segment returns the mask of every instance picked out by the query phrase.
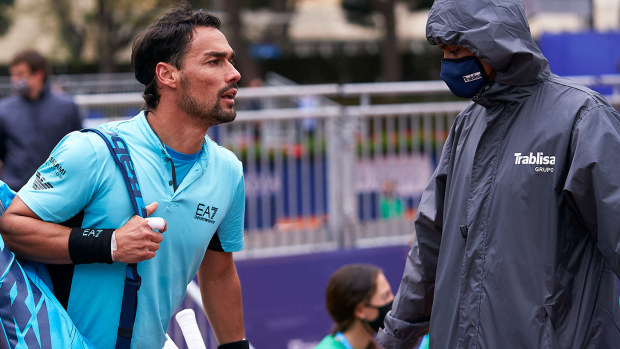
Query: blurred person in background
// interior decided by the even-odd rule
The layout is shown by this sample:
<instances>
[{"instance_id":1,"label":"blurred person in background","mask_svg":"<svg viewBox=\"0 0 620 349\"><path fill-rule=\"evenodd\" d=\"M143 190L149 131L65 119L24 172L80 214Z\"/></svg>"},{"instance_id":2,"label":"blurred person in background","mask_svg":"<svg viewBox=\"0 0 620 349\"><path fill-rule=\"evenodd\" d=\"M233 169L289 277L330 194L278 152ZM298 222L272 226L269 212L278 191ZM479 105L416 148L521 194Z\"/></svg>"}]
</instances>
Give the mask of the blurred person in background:
<instances>
[{"instance_id":1,"label":"blurred person in background","mask_svg":"<svg viewBox=\"0 0 620 349\"><path fill-rule=\"evenodd\" d=\"M390 179L386 179L382 184L382 190L379 196L379 208L380 214L382 219L391 219L403 217L405 213L406 205L403 199L399 195L396 190L396 182Z\"/></svg>"},{"instance_id":2,"label":"blurred person in background","mask_svg":"<svg viewBox=\"0 0 620 349\"><path fill-rule=\"evenodd\" d=\"M17 53L12 59L9 66L12 95L0 100L0 178L14 190L19 190L28 180L36 170L48 157L52 149L65 135L82 127L81 117L77 106L70 97L57 94L50 90L49 77L50 69L46 58L38 52L32 49L26 49Z\"/></svg>"},{"instance_id":3,"label":"blurred person in background","mask_svg":"<svg viewBox=\"0 0 620 349\"><path fill-rule=\"evenodd\" d=\"M242 105L243 110L260 110L265 109L264 105L266 100L263 98L252 98L246 100ZM250 81L247 87L250 88L256 88L265 86L264 80L260 78L255 78Z\"/></svg>"},{"instance_id":4,"label":"blurred person in background","mask_svg":"<svg viewBox=\"0 0 620 349\"><path fill-rule=\"evenodd\" d=\"M245 110L260 110L265 109L265 105L266 101L265 98L253 98L247 100L242 104L241 108ZM261 135L263 126L263 122L259 120L253 122L253 132L254 142L261 142ZM255 78L250 81L247 87L250 88L259 88L264 86L264 80L260 78Z\"/></svg>"},{"instance_id":5,"label":"blurred person in background","mask_svg":"<svg viewBox=\"0 0 620 349\"><path fill-rule=\"evenodd\" d=\"M378 348L374 340L375 333L383 324L384 317L391 306L394 297L390 286L381 269L373 265L361 264L350 264L340 268L333 273L328 282L326 290L326 307L335 324L333 331L322 340L315 349L369 349Z\"/></svg>"},{"instance_id":6,"label":"blurred person in background","mask_svg":"<svg viewBox=\"0 0 620 349\"><path fill-rule=\"evenodd\" d=\"M531 35L521 0L436 0L430 11L426 28L428 42L443 49L441 77L456 96L472 99L472 103L459 114L451 128L438 165L421 199L415 224L416 234L393 306L376 340L388 349L412 348L430 328L430 347L439 348L620 348L620 308L618 304L618 278L620 270L620 115L601 95L579 84L552 74L547 62Z\"/></svg>"}]
</instances>

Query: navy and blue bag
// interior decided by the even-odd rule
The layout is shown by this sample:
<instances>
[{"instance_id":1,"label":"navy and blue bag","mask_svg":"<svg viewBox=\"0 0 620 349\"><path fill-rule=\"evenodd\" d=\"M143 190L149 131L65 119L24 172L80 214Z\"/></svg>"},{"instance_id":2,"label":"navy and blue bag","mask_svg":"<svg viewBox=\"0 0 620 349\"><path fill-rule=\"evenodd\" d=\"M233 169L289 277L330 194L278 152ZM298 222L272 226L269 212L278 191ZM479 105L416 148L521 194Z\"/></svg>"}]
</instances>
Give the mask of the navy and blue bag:
<instances>
[{"instance_id":1,"label":"navy and blue bag","mask_svg":"<svg viewBox=\"0 0 620 349\"><path fill-rule=\"evenodd\" d=\"M0 324L2 332L0 336L0 348L21 349L91 349L96 348L80 334L67 313L37 272L37 263L20 263L6 246L0 236ZM0 215L2 215L16 194L4 183L0 181Z\"/></svg>"}]
</instances>

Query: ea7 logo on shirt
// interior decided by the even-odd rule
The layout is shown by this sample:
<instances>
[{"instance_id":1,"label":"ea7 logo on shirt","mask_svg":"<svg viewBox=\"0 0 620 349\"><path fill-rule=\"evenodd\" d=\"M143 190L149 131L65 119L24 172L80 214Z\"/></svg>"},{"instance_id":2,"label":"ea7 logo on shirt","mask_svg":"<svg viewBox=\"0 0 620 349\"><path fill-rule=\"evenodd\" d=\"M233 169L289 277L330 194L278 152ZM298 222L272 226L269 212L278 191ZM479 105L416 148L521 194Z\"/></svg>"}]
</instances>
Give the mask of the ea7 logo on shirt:
<instances>
[{"instance_id":1,"label":"ea7 logo on shirt","mask_svg":"<svg viewBox=\"0 0 620 349\"><path fill-rule=\"evenodd\" d=\"M521 153L514 153L515 161L515 165L537 165L535 168L535 172L554 172L554 167L556 158L553 156L544 155L544 152L537 152L534 156L534 153L530 152L529 155L524 155ZM539 166L541 165L547 165L545 166Z\"/></svg>"},{"instance_id":2,"label":"ea7 logo on shirt","mask_svg":"<svg viewBox=\"0 0 620 349\"><path fill-rule=\"evenodd\" d=\"M214 206L210 206L200 203L199 203L196 210L194 218L200 220L213 224L215 223L214 218L218 210L218 208Z\"/></svg>"}]
</instances>

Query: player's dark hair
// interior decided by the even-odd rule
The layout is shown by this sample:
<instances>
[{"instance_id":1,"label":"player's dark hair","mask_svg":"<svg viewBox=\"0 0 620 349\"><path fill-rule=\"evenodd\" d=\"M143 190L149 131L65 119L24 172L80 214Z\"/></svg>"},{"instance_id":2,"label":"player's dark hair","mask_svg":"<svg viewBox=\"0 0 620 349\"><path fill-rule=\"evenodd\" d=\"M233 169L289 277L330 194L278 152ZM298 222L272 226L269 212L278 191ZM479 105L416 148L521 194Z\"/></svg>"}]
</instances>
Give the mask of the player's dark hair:
<instances>
[{"instance_id":1,"label":"player's dark hair","mask_svg":"<svg viewBox=\"0 0 620 349\"><path fill-rule=\"evenodd\" d=\"M160 62L169 63L180 69L181 61L188 49L192 39L195 27L202 26L220 29L221 21L215 16L201 9L192 11L191 5L185 1L179 7L169 10L157 21L136 37L132 45L131 65L137 80L145 86L143 97L146 103L146 110L156 109L160 99L155 72L156 65Z\"/></svg>"},{"instance_id":2,"label":"player's dark hair","mask_svg":"<svg viewBox=\"0 0 620 349\"><path fill-rule=\"evenodd\" d=\"M9 67L11 67L21 63L26 63L28 66L31 72L35 72L42 71L44 74L44 81L46 81L50 73L50 68L48 64L47 59L41 54L37 51L33 49L25 49L20 51L14 56L10 62Z\"/></svg>"},{"instance_id":3,"label":"player's dark hair","mask_svg":"<svg viewBox=\"0 0 620 349\"><path fill-rule=\"evenodd\" d=\"M370 301L377 288L377 277L382 272L380 268L366 264L350 264L342 267L332 274L328 282L326 292L326 306L329 313L335 323L332 333L343 332L347 330L355 322L355 310L358 305Z\"/></svg>"}]
</instances>

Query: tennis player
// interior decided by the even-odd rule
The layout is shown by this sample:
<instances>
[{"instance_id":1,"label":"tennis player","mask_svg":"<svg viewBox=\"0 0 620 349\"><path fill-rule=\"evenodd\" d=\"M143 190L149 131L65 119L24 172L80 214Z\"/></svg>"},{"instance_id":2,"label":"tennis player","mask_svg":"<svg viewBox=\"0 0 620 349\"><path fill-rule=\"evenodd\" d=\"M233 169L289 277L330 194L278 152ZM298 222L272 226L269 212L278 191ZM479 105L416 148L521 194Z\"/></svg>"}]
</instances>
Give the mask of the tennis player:
<instances>
[{"instance_id":1,"label":"tennis player","mask_svg":"<svg viewBox=\"0 0 620 349\"><path fill-rule=\"evenodd\" d=\"M105 143L94 133L74 132L65 137L15 198L2 219L1 230L7 246L19 257L48 264L51 281L56 297L64 305L79 331L98 348L114 348L118 335L131 336L131 348L162 348L170 318L183 300L187 284L197 275L207 316L221 348L233 349L250 347L244 335L240 283L231 253L243 249L244 189L242 166L233 153L219 146L205 134L210 126L235 120L234 104L240 75L233 65L234 52L220 30L220 19L202 10L193 11L188 3L171 10L137 37L133 45L131 61L137 80L144 84L145 109L132 119L103 125L101 129L114 132L127 143L139 184L131 184L142 194L149 215L163 218L168 226L160 231L152 231L146 219L134 215L123 177ZM142 279L137 298L137 307L133 332L120 334L119 323L123 296L126 263L136 263Z\"/></svg>"}]
</instances>

